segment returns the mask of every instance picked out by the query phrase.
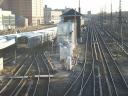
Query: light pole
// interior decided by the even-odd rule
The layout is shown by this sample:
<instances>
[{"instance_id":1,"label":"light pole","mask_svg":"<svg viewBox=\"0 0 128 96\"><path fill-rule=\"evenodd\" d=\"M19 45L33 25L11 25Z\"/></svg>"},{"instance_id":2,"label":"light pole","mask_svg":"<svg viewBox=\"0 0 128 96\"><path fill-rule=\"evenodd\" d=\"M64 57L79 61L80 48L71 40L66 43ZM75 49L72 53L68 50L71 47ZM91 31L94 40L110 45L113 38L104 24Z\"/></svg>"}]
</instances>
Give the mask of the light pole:
<instances>
[{"instance_id":1,"label":"light pole","mask_svg":"<svg viewBox=\"0 0 128 96\"><path fill-rule=\"evenodd\" d=\"M15 58L14 56L15 62L14 62L16 65L17 53L17 45L15 45L15 50L14 54ZM15 43L17 38L18 37L15 37ZM17 35L17 32L16 33Z\"/></svg>"},{"instance_id":2,"label":"light pole","mask_svg":"<svg viewBox=\"0 0 128 96\"><path fill-rule=\"evenodd\" d=\"M75 10L75 14L74 18L75 16L74 20L75 18L74 23L74 48L76 48L77 42L77 21L76 12L76 8Z\"/></svg>"},{"instance_id":3,"label":"light pole","mask_svg":"<svg viewBox=\"0 0 128 96\"><path fill-rule=\"evenodd\" d=\"M110 19L111 31L114 31L112 30L113 28L113 20L112 7L112 0L111 1L111 15Z\"/></svg>"},{"instance_id":4,"label":"light pole","mask_svg":"<svg viewBox=\"0 0 128 96\"><path fill-rule=\"evenodd\" d=\"M122 4L121 6L122 0L119 0L119 26L120 30L119 28L120 32L121 37L120 35L121 38L121 42L122 48L123 50L123 34L122 30L123 32L122 25Z\"/></svg>"},{"instance_id":5,"label":"light pole","mask_svg":"<svg viewBox=\"0 0 128 96\"><path fill-rule=\"evenodd\" d=\"M15 49L15 62L14 62L16 65L16 59L17 55L16 48Z\"/></svg>"},{"instance_id":6,"label":"light pole","mask_svg":"<svg viewBox=\"0 0 128 96\"><path fill-rule=\"evenodd\" d=\"M81 13L80 2L80 0L79 1L79 13Z\"/></svg>"},{"instance_id":7,"label":"light pole","mask_svg":"<svg viewBox=\"0 0 128 96\"><path fill-rule=\"evenodd\" d=\"M53 52L53 42L54 40L52 38L52 54Z\"/></svg>"}]
</instances>

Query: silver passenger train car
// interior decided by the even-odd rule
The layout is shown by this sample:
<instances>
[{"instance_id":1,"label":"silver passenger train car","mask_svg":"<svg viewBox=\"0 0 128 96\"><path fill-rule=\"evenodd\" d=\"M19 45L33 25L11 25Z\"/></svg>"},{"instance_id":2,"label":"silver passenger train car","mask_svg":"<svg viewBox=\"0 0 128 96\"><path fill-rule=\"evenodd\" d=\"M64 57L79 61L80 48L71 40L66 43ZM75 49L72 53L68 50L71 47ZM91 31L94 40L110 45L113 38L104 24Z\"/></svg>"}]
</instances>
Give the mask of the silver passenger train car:
<instances>
[{"instance_id":1,"label":"silver passenger train car","mask_svg":"<svg viewBox=\"0 0 128 96\"><path fill-rule=\"evenodd\" d=\"M56 39L56 31L57 33L56 28L57 27L53 28L55 27L46 29L40 30L38 30L31 32L20 33L19 35L21 36L17 38L16 42L17 48L32 48L44 43L45 42L53 40L55 37Z\"/></svg>"},{"instance_id":2,"label":"silver passenger train car","mask_svg":"<svg viewBox=\"0 0 128 96\"><path fill-rule=\"evenodd\" d=\"M17 41L16 44L17 42L17 47L20 48L32 48L37 46L41 44L42 42L42 36L37 34L28 34L30 35L26 34L28 35L24 35L18 38L17 37Z\"/></svg>"}]
</instances>

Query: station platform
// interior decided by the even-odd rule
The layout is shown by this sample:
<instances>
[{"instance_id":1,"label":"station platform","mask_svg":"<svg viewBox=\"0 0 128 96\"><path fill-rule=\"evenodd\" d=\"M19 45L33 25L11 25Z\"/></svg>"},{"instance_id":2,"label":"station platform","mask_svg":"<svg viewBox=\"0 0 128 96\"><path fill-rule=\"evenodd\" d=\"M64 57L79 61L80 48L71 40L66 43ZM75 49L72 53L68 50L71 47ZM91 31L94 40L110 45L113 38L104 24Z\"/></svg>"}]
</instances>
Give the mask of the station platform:
<instances>
[{"instance_id":1,"label":"station platform","mask_svg":"<svg viewBox=\"0 0 128 96\"><path fill-rule=\"evenodd\" d=\"M20 37L19 36L18 34L10 34L8 35L1 35L0 38L0 50L2 50L15 44L16 42L16 37Z\"/></svg>"},{"instance_id":2,"label":"station platform","mask_svg":"<svg viewBox=\"0 0 128 96\"><path fill-rule=\"evenodd\" d=\"M12 40L8 40L4 42L0 42L0 50L4 49L15 44L15 39L10 39Z\"/></svg>"}]
</instances>

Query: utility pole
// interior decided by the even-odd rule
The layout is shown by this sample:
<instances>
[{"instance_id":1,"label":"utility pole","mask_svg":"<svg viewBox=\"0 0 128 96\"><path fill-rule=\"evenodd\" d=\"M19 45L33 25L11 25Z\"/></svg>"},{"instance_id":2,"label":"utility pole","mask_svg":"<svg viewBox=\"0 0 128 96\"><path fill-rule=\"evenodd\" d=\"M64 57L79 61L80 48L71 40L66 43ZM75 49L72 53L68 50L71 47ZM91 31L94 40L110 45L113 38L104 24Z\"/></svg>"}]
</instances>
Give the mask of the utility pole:
<instances>
[{"instance_id":1,"label":"utility pole","mask_svg":"<svg viewBox=\"0 0 128 96\"><path fill-rule=\"evenodd\" d=\"M79 13L81 13L80 2L80 0L79 1L79 9L78 7Z\"/></svg>"},{"instance_id":2,"label":"utility pole","mask_svg":"<svg viewBox=\"0 0 128 96\"><path fill-rule=\"evenodd\" d=\"M121 5L121 0L119 0L119 25L121 25L122 21L122 17L121 10L122 12Z\"/></svg>"},{"instance_id":3,"label":"utility pole","mask_svg":"<svg viewBox=\"0 0 128 96\"><path fill-rule=\"evenodd\" d=\"M78 28L77 31L80 31L80 32L78 32L78 36L77 37L81 38L80 35L81 33L81 15L79 21L78 19L78 24L79 28L77 27ZM79 9L78 7L79 11L80 15L81 13L81 6L80 8L81 4L80 6L80 0L79 1Z\"/></svg>"},{"instance_id":4,"label":"utility pole","mask_svg":"<svg viewBox=\"0 0 128 96\"><path fill-rule=\"evenodd\" d=\"M113 22L112 18L113 20L112 8L112 0L111 1L111 16L110 20L111 30L112 32L113 26Z\"/></svg>"},{"instance_id":5,"label":"utility pole","mask_svg":"<svg viewBox=\"0 0 128 96\"><path fill-rule=\"evenodd\" d=\"M101 9L100 16L100 21L101 29L103 29L103 21L104 15L103 17L104 13L103 15L103 9Z\"/></svg>"},{"instance_id":6,"label":"utility pole","mask_svg":"<svg viewBox=\"0 0 128 96\"><path fill-rule=\"evenodd\" d=\"M75 18L74 23L74 28L75 28L74 32L75 30L74 35L74 41L75 45L74 43L76 49L77 41L77 23L76 12L76 8L75 10L75 16L74 20Z\"/></svg>"},{"instance_id":7,"label":"utility pole","mask_svg":"<svg viewBox=\"0 0 128 96\"><path fill-rule=\"evenodd\" d=\"M122 26L122 13L121 2L123 1L119 0L119 27L120 29L119 30L121 37L122 49L123 47L123 39Z\"/></svg>"}]
</instances>

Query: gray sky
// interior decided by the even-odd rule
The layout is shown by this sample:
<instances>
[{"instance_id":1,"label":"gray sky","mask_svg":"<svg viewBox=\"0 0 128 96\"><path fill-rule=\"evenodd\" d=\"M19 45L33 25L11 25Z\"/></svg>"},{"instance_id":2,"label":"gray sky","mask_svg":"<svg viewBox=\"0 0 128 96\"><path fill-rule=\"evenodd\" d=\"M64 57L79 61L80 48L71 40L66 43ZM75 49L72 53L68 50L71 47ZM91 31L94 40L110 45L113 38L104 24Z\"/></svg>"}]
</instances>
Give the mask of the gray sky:
<instances>
[{"instance_id":1,"label":"gray sky","mask_svg":"<svg viewBox=\"0 0 128 96\"><path fill-rule=\"evenodd\" d=\"M100 12L101 9L106 10L108 12L110 12L110 8L111 0L81 0L81 7L82 13L85 13L90 10L93 12L91 13L96 13ZM63 8L67 7L72 8L77 8L78 10L78 4L79 0L44 0L44 3L53 9L59 8ZM119 7L119 0L112 0L113 6L113 11L118 11ZM122 10L126 10L124 11L128 10L128 0L122 0Z\"/></svg>"}]
</instances>

